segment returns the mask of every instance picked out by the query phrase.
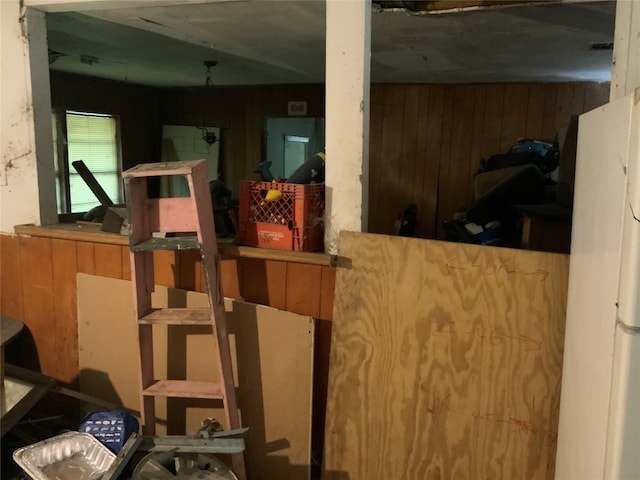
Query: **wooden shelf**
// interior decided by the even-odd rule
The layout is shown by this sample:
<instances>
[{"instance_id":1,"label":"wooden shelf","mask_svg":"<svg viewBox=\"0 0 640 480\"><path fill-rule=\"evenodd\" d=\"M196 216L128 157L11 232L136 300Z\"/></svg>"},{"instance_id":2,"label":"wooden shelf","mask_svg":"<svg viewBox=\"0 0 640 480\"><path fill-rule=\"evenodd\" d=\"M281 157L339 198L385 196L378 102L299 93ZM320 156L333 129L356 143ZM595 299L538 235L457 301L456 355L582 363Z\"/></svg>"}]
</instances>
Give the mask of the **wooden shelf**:
<instances>
[{"instance_id":1,"label":"wooden shelf","mask_svg":"<svg viewBox=\"0 0 640 480\"><path fill-rule=\"evenodd\" d=\"M305 252L299 252L259 248L229 244L218 244L218 248L221 255L229 257L251 258L309 264L329 266L336 266L337 262L337 255L332 255L323 253Z\"/></svg>"},{"instance_id":2,"label":"wooden shelf","mask_svg":"<svg viewBox=\"0 0 640 480\"><path fill-rule=\"evenodd\" d=\"M130 241L127 236L114 233L102 232L100 229L102 224L89 222L78 222L67 224L58 224L46 226L24 225L18 225L14 227L15 233L19 235L26 235L36 237L42 237L90 242L97 243L103 243L128 246Z\"/></svg>"},{"instance_id":3,"label":"wooden shelf","mask_svg":"<svg viewBox=\"0 0 640 480\"><path fill-rule=\"evenodd\" d=\"M132 252L139 252L159 250L192 250L201 248L201 244L195 236L189 237L182 236L180 237L154 238L140 243L131 247Z\"/></svg>"},{"instance_id":4,"label":"wooden shelf","mask_svg":"<svg viewBox=\"0 0 640 480\"><path fill-rule=\"evenodd\" d=\"M182 380L159 380L143 390L143 396L150 396L192 398L215 399L224 399L220 385L213 382L209 382Z\"/></svg>"}]
</instances>

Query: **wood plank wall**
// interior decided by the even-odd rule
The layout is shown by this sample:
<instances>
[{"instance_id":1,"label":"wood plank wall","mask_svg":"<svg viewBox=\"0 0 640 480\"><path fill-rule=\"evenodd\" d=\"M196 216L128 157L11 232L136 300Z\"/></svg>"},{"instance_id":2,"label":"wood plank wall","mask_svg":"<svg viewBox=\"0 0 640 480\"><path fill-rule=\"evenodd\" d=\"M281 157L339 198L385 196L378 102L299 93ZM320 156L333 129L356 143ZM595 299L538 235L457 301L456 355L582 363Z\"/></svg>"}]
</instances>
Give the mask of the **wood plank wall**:
<instances>
[{"instance_id":1,"label":"wood plank wall","mask_svg":"<svg viewBox=\"0 0 640 480\"><path fill-rule=\"evenodd\" d=\"M3 314L24 322L33 336L37 349L42 372L65 383L74 384L78 374L77 314L76 307L76 272L84 273L112 278L130 280L129 251L127 246L37 237L4 235L0 236L0 253L2 257L0 276L0 310ZM222 260L223 289L225 296L265 305L324 320L319 328L326 332L328 327L324 324L331 320L332 314L335 268L323 266L243 258ZM161 285L204 292L204 283L198 255L190 252L155 252L156 282ZM329 338L320 338L327 349Z\"/></svg>"},{"instance_id":2,"label":"wood plank wall","mask_svg":"<svg viewBox=\"0 0 640 480\"><path fill-rule=\"evenodd\" d=\"M157 89L149 87L51 70L50 75L51 97L52 108L62 111L71 110L113 114L120 118L120 135L123 166L125 170L137 164L157 161L161 151L161 127L157 119Z\"/></svg>"},{"instance_id":3,"label":"wood plank wall","mask_svg":"<svg viewBox=\"0 0 640 480\"><path fill-rule=\"evenodd\" d=\"M36 346L22 352L18 363L30 368L40 367L41 372L56 379L77 389L79 376L76 272L130 281L129 247L125 246L90 242L0 234L0 313L24 322ZM312 455L317 463L322 454L335 276L335 267L245 258L223 258L221 262L222 285L224 296L272 307L315 318L314 383L312 425ZM199 254L193 251L171 252L154 252L156 284L204 293L205 287ZM38 363L29 357L31 353L38 356Z\"/></svg>"},{"instance_id":4,"label":"wood plank wall","mask_svg":"<svg viewBox=\"0 0 640 480\"><path fill-rule=\"evenodd\" d=\"M571 116L581 114L608 102L609 83L513 84L439 85L422 85L378 84L371 87L369 218L369 232L393 234L396 217L410 202L418 206L417 236L423 238L442 238L442 224L457 211L469 207L472 200L472 179L482 159L507 150L521 138L553 139L557 132L566 127Z\"/></svg>"},{"instance_id":5,"label":"wood plank wall","mask_svg":"<svg viewBox=\"0 0 640 480\"><path fill-rule=\"evenodd\" d=\"M409 84L375 84L371 87L370 138L369 232L393 234L396 217L410 202L418 205L417 236L423 238L442 238L442 224L458 210L469 207L472 197L472 179L481 159L506 150L522 137L552 139L558 131L566 126L570 117L593 109L608 101L609 83L499 84L459 85ZM119 114L128 125L144 124L144 130L122 128L125 132L137 131L135 137L123 138L123 162L126 168L142 162L160 160L161 125L198 125L204 122L221 128L221 177L237 196L241 179L259 179L252 171L264 158L264 122L266 118L287 117L287 100L308 101L308 117L324 117L324 85L275 85L271 86L174 88L137 90L124 85L119 89L113 84L67 74L54 73L52 77L52 104L58 108L95 109ZM95 90L109 92L98 101L93 98ZM136 98L142 98L140 105L136 105Z\"/></svg>"},{"instance_id":6,"label":"wood plank wall","mask_svg":"<svg viewBox=\"0 0 640 480\"><path fill-rule=\"evenodd\" d=\"M442 238L442 223L459 210L469 206L472 198L472 179L481 159L505 151L522 138L553 139L557 132L566 127L571 116L583 113L606 103L609 93L609 83L567 83L537 84L516 83L510 84L437 85L375 84L371 86L370 139L369 232L392 234L397 216L409 203L417 203L419 221L417 236L424 238ZM251 170L264 159L264 139L263 122L266 117L285 117L288 99L307 100L309 116L324 116L324 90L322 86L293 86L270 86L215 89L204 95L202 90L166 89L160 96L159 119L166 124L195 124L201 121L203 97L212 109L208 114L209 124L222 126L222 176L234 192L238 192L240 180L258 178Z\"/></svg>"},{"instance_id":7,"label":"wood plank wall","mask_svg":"<svg viewBox=\"0 0 640 480\"><path fill-rule=\"evenodd\" d=\"M161 125L200 125L203 121L208 125L221 127L221 177L237 196L241 180L258 180L259 176L251 171L265 159L265 119L287 117L288 100L307 101L307 117L324 117L324 85L269 85L265 86L201 88L172 88L159 90L159 121Z\"/></svg>"}]
</instances>

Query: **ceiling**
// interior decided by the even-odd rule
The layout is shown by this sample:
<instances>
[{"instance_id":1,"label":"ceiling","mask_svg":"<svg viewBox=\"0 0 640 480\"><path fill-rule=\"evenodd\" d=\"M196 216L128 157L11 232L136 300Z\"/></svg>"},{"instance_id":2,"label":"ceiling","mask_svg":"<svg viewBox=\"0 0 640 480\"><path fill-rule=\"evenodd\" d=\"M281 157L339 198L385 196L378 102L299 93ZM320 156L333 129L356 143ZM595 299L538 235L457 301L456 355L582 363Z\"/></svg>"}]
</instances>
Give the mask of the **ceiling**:
<instances>
[{"instance_id":1,"label":"ceiling","mask_svg":"<svg viewBox=\"0 0 640 480\"><path fill-rule=\"evenodd\" d=\"M47 13L48 45L51 69L153 86L203 86L206 81L205 59L219 62L210 71L212 85L246 85L323 83L325 78L325 0L211 0L198 3L188 0L184 5L170 5L160 2L153 6L139 6L140 2L107 2L120 8ZM390 2L373 2L371 24L371 83L424 83L610 81L612 50L604 46L613 42L616 1L552 2L532 3L457 9L438 13L418 12L402 8L388 8Z\"/></svg>"}]
</instances>

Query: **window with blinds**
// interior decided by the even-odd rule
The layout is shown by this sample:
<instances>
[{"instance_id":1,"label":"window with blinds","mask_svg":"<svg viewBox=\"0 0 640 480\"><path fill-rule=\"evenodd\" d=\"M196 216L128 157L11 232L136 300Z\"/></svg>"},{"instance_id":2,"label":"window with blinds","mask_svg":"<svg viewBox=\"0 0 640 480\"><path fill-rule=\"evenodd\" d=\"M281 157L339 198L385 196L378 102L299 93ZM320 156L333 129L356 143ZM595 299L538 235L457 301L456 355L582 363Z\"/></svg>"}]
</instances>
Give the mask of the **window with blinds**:
<instances>
[{"instance_id":1,"label":"window with blinds","mask_svg":"<svg viewBox=\"0 0 640 480\"><path fill-rule=\"evenodd\" d=\"M121 204L123 200L122 186L118 118L110 115L83 112L67 111L64 116L64 129L54 129L54 140L57 145L56 151L66 157L63 165L59 157L56 162L56 173L58 180L58 213L71 213L86 212L99 205L99 201L72 165L74 161L82 160L112 201ZM66 148L60 148L60 136L66 136Z\"/></svg>"}]
</instances>

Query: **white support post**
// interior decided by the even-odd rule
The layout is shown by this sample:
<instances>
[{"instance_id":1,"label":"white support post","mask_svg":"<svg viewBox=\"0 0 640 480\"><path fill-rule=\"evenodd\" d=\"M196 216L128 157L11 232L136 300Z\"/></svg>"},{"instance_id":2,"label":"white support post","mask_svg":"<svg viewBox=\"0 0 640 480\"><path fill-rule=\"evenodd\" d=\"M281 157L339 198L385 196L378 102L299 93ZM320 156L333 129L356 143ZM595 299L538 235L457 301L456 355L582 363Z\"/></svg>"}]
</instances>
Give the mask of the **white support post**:
<instances>
[{"instance_id":1,"label":"white support post","mask_svg":"<svg viewBox=\"0 0 640 480\"><path fill-rule=\"evenodd\" d=\"M45 225L58 223L58 217L56 197L56 182L53 146L51 95L47 34L45 12L31 8L27 8L27 26L29 41L29 55L33 108L33 114L39 198L39 210L40 224Z\"/></svg>"},{"instance_id":2,"label":"white support post","mask_svg":"<svg viewBox=\"0 0 640 480\"><path fill-rule=\"evenodd\" d=\"M614 57L612 69L612 77L610 91L610 102L632 93L635 89L640 87L640 0L618 0L616 4L615 34L614 43Z\"/></svg>"},{"instance_id":3,"label":"white support post","mask_svg":"<svg viewBox=\"0 0 640 480\"><path fill-rule=\"evenodd\" d=\"M327 207L325 217L325 250L329 253L336 254L340 230L366 231L368 211L368 163L370 64L371 0L326 0L326 170L325 179Z\"/></svg>"}]
</instances>

